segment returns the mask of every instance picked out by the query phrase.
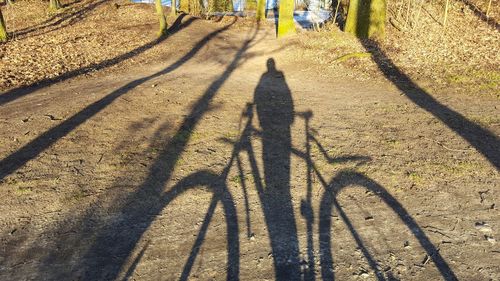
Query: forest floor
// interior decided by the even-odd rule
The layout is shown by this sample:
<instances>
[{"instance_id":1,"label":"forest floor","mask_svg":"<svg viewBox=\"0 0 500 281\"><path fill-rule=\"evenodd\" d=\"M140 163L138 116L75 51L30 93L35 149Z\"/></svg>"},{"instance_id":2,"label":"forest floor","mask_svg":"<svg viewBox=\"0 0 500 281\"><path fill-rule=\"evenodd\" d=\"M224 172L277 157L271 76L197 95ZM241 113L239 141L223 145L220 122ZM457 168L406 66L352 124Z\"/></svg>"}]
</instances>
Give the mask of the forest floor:
<instances>
[{"instance_id":1,"label":"forest floor","mask_svg":"<svg viewBox=\"0 0 500 281\"><path fill-rule=\"evenodd\" d=\"M208 21L181 14L165 39L155 39L156 20L150 6L113 2L86 1L74 3L50 20L34 22L20 20L30 14L5 11L8 23L16 23L14 40L1 45L0 145L0 280L301 280L500 280L499 214L500 182L500 108L495 62L476 63L476 72L466 72L460 62L452 74L481 73L466 81L449 79L444 71L434 78L426 72L432 61L421 62L422 73L389 50L390 39L380 46L370 41L358 41L332 29L321 33L303 32L298 36L276 40L273 25L258 26L250 20L227 17ZM370 52L370 57L334 61L348 52ZM336 46L326 44L329 35L340 41ZM39 14L30 4L17 3Z\"/></svg>"}]
</instances>

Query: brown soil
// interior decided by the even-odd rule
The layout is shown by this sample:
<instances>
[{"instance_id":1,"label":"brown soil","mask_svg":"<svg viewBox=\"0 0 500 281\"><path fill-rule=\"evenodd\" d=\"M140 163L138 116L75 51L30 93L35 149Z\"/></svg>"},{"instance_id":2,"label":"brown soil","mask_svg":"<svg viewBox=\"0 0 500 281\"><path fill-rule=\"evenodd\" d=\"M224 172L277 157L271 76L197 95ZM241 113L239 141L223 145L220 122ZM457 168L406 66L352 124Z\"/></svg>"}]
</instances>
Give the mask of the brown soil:
<instances>
[{"instance_id":1,"label":"brown soil","mask_svg":"<svg viewBox=\"0 0 500 281\"><path fill-rule=\"evenodd\" d=\"M256 28L252 22L227 18L214 22L183 16L166 40L154 41L155 20L148 5L118 7L129 10L128 15L148 9L141 24L130 21L125 31L108 32L115 22L103 22L92 31L117 41L83 65L68 66L58 75L44 74L33 80L8 80L0 97L0 195L0 280L237 280L333 280L500 280L499 215L498 204L500 182L499 101L495 94L469 95L467 88L451 87L445 91L414 82L380 49L375 49L372 61L377 70L366 75L353 59L329 68L309 60L298 39L275 40L272 27ZM69 39L92 20L91 14L51 34ZM25 42L40 43L29 34L1 46L4 57L12 58L8 50ZM92 52L82 45L74 44L82 52ZM33 83L42 83L32 88L20 85ZM49 51L41 61L53 58ZM23 74L27 69L11 68ZM89 35L88 41L101 36Z\"/></svg>"}]
</instances>

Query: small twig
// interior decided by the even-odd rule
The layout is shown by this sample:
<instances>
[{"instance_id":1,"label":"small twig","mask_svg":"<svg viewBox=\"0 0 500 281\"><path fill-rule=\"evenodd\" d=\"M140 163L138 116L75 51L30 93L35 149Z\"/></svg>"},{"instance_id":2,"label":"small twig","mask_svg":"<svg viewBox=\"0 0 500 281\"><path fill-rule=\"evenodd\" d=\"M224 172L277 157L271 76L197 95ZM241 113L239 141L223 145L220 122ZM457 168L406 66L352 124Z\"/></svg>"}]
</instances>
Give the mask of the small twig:
<instances>
[{"instance_id":1,"label":"small twig","mask_svg":"<svg viewBox=\"0 0 500 281\"><path fill-rule=\"evenodd\" d=\"M46 117L47 117L52 121L62 120L62 118L56 117L54 115L48 114L43 115Z\"/></svg>"},{"instance_id":2,"label":"small twig","mask_svg":"<svg viewBox=\"0 0 500 281\"><path fill-rule=\"evenodd\" d=\"M404 28L400 26L396 19L392 17L391 18L390 16L389 21L393 27L394 27L399 31L403 31Z\"/></svg>"},{"instance_id":3,"label":"small twig","mask_svg":"<svg viewBox=\"0 0 500 281\"><path fill-rule=\"evenodd\" d=\"M486 14L485 14L487 19L489 19L489 14L491 6L492 0L489 0L486 12Z\"/></svg>"},{"instance_id":4,"label":"small twig","mask_svg":"<svg viewBox=\"0 0 500 281\"><path fill-rule=\"evenodd\" d=\"M410 0L408 2L406 17L405 24L404 23L405 29L409 24L410 12L412 4L412 1Z\"/></svg>"},{"instance_id":5,"label":"small twig","mask_svg":"<svg viewBox=\"0 0 500 281\"><path fill-rule=\"evenodd\" d=\"M98 161L97 162L98 165L102 160L104 156L104 152L103 155L102 153Z\"/></svg>"},{"instance_id":6,"label":"small twig","mask_svg":"<svg viewBox=\"0 0 500 281\"><path fill-rule=\"evenodd\" d=\"M443 23L443 26L446 27L447 18L448 16L449 0L446 0L445 11Z\"/></svg>"},{"instance_id":7,"label":"small twig","mask_svg":"<svg viewBox=\"0 0 500 281\"><path fill-rule=\"evenodd\" d=\"M340 4L340 0L337 0L337 5L336 7L334 16L333 25L335 25L338 12L338 11ZM490 0L490 4L491 2L491 0Z\"/></svg>"},{"instance_id":8,"label":"small twig","mask_svg":"<svg viewBox=\"0 0 500 281\"><path fill-rule=\"evenodd\" d=\"M74 167L73 168L76 172L82 176L84 176L80 170L78 168Z\"/></svg>"},{"instance_id":9,"label":"small twig","mask_svg":"<svg viewBox=\"0 0 500 281\"><path fill-rule=\"evenodd\" d=\"M419 26L420 16L424 2L424 0L420 0L420 3L417 13L415 20L415 27L418 27Z\"/></svg>"}]
</instances>

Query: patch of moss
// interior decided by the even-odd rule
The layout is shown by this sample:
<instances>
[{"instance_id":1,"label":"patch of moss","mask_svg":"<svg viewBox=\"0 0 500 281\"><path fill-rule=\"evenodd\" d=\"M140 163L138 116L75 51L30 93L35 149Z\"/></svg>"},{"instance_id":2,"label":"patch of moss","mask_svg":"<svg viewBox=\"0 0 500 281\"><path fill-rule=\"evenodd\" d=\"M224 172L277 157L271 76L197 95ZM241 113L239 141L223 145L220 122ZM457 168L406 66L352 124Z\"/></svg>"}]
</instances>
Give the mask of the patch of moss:
<instances>
[{"instance_id":1,"label":"patch of moss","mask_svg":"<svg viewBox=\"0 0 500 281\"><path fill-rule=\"evenodd\" d=\"M408 177L413 183L418 185L423 183L423 177L418 173L414 171L408 173Z\"/></svg>"},{"instance_id":2,"label":"patch of moss","mask_svg":"<svg viewBox=\"0 0 500 281\"><path fill-rule=\"evenodd\" d=\"M19 195L23 195L30 194L32 191L32 187L30 186L19 186L15 191L16 194Z\"/></svg>"},{"instance_id":3,"label":"patch of moss","mask_svg":"<svg viewBox=\"0 0 500 281\"><path fill-rule=\"evenodd\" d=\"M64 200L66 202L77 202L84 198L86 195L86 193L82 190L76 190L68 195Z\"/></svg>"},{"instance_id":4,"label":"patch of moss","mask_svg":"<svg viewBox=\"0 0 500 281\"><path fill-rule=\"evenodd\" d=\"M497 97L500 97L497 90L500 88L500 71L496 70L472 70L467 72L457 73L449 73L446 79L449 84L463 86L472 86L476 89L483 91L490 91L495 92Z\"/></svg>"}]
</instances>

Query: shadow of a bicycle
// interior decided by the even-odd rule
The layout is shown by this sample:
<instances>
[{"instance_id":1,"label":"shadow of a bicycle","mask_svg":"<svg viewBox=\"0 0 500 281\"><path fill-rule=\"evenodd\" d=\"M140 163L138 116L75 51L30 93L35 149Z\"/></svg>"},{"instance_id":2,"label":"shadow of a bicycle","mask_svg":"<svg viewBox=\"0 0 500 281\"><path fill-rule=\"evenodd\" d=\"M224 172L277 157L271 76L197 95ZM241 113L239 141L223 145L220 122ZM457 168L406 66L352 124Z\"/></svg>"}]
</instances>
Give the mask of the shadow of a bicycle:
<instances>
[{"instance_id":1,"label":"shadow of a bicycle","mask_svg":"<svg viewBox=\"0 0 500 281\"><path fill-rule=\"evenodd\" d=\"M373 254L365 244L358 231L337 198L341 192L351 187L361 187L377 196L395 216L400 219L400 224L408 229L433 262L444 280L458 280L452 270L428 237L400 202L381 185L367 176L354 170L342 169L327 181L311 157L311 146L315 144L329 163L347 162L348 161L363 162L370 161L369 157L357 155L338 157L331 157L311 132L309 122L313 115L311 111L293 114L305 120L306 134L306 151L291 147L291 153L307 163L307 198L302 200L301 209L307 224L307 264L310 266L305 269L298 263L294 265L294 259L290 258L285 268L279 268L281 260L275 260L275 280L294 279L313 280L320 279L315 275L314 248L313 238L314 212L312 206L312 174L320 181L323 191L319 204L319 223L318 227L319 245L319 262L322 280L334 280L334 262L332 248L332 211L336 210L358 248L378 280L393 280L391 275L384 272ZM250 211L248 204L248 193L249 185L245 179L241 153L247 153L252 176L261 201L269 200L261 205L263 209L276 202L266 195L265 181L258 168L258 162L252 143L255 136L261 138L263 131L253 126L254 112L254 104L248 103L239 120L246 120L240 128L241 133L237 141L221 138L223 142L231 144L233 148L231 157L221 173L217 174L209 171L198 171L186 177L169 190L163 198L165 207L175 197L192 188L207 187L213 193L210 205L202 223L182 272L180 280L187 280L195 260L198 255L217 204L221 202L226 220L227 258L227 280L239 280L240 250L239 229L235 202L226 184L230 169L236 164L237 172L240 176L245 202L247 236L251 234ZM270 237L273 258L295 255L295 249L288 247L277 248L278 243L271 241L277 237ZM272 228L269 223L281 224L280 228L290 227L289 219L281 222L273 216L273 220L266 220L267 228ZM295 241L278 241L282 243L298 244L298 237L290 236ZM278 270L291 270L286 272L278 272ZM275 216L285 217L282 213Z\"/></svg>"}]
</instances>

